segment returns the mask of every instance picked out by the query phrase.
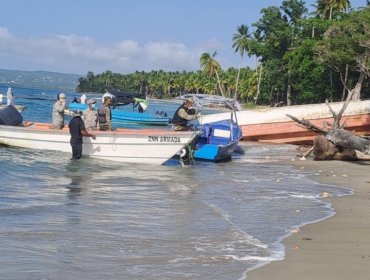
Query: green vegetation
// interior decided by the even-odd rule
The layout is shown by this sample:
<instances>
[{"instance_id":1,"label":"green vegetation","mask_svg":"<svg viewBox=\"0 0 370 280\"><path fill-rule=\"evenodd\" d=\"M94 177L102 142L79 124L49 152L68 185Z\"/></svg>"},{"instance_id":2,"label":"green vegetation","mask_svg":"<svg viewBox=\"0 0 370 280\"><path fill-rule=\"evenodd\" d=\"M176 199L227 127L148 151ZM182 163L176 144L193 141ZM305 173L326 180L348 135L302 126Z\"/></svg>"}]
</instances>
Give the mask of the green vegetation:
<instances>
[{"instance_id":1,"label":"green vegetation","mask_svg":"<svg viewBox=\"0 0 370 280\"><path fill-rule=\"evenodd\" d=\"M351 9L350 0L317 0L314 13L308 15L304 0L284 0L280 7L272 6L262 9L260 19L250 26L240 24L231 39L232 49L241 56L240 69L230 68L224 70L216 59L217 52L202 54L200 58L200 70L195 72L166 72L162 71L140 72L124 75L109 71L96 75L91 72L79 79L78 92L103 92L107 90L118 90L138 92L144 92L149 96L157 98L171 98L182 93L197 93L220 94L226 97L234 97L246 103L275 105L282 102L287 105L323 102L327 99L337 101L345 99L349 92L353 92L353 99L370 98L370 8L369 1L364 0L365 7L355 10ZM257 64L256 70L242 65L245 55L256 58Z\"/></svg>"}]
</instances>

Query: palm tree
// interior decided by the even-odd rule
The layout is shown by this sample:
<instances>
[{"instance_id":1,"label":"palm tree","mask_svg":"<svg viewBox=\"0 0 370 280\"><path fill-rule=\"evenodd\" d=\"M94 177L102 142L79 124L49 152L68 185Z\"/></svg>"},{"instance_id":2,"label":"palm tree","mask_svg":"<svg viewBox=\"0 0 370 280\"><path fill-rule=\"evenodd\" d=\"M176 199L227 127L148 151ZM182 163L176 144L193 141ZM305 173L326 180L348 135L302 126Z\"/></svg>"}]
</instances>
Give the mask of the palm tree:
<instances>
[{"instance_id":1,"label":"palm tree","mask_svg":"<svg viewBox=\"0 0 370 280\"><path fill-rule=\"evenodd\" d=\"M318 15L323 18L327 18L330 20L332 19L333 11L344 11L349 7L351 6L349 0L317 0L317 4L316 6Z\"/></svg>"},{"instance_id":2,"label":"palm tree","mask_svg":"<svg viewBox=\"0 0 370 280\"><path fill-rule=\"evenodd\" d=\"M221 70L221 66L220 65L214 58L217 54L217 52L215 51L212 56L208 53L203 53L200 58L200 65L204 72L211 76L212 76L215 74L217 79L218 85L222 96L224 97L224 94L221 85L218 73L219 70Z\"/></svg>"},{"instance_id":3,"label":"palm tree","mask_svg":"<svg viewBox=\"0 0 370 280\"><path fill-rule=\"evenodd\" d=\"M113 83L113 75L112 71L108 70L105 71L107 72L102 73L101 76L103 81L106 88L106 90L110 89L110 88Z\"/></svg>"},{"instance_id":4,"label":"palm tree","mask_svg":"<svg viewBox=\"0 0 370 280\"><path fill-rule=\"evenodd\" d=\"M244 55L245 53L250 51L249 43L250 35L248 31L248 26L246 25L242 25L237 27L238 34L236 32L233 36L233 44L232 46L235 51L240 53L241 59L240 66L238 70L235 88L234 99L236 99L237 98L238 86L240 74L240 70L242 66L243 62Z\"/></svg>"}]
</instances>

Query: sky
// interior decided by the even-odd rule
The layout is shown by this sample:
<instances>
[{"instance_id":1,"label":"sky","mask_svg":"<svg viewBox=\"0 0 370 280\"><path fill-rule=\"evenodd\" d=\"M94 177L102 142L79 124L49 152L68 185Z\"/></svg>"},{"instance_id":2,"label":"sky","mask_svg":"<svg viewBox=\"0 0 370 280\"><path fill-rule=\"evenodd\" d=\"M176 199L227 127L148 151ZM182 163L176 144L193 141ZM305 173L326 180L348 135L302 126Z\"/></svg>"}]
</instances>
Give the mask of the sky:
<instances>
[{"instance_id":1,"label":"sky","mask_svg":"<svg viewBox=\"0 0 370 280\"><path fill-rule=\"evenodd\" d=\"M237 27L243 24L250 26L259 19L261 9L270 6L280 6L283 0L261 0L257 1L239 0L10 0L1 2L0 29L0 69L23 70L32 71L39 70L86 75L88 71L98 74L108 70L124 74L140 71L162 70L167 71L199 71L199 59L201 54L205 52L212 54L217 51L216 59L224 70L230 67L239 68L241 56L232 49L232 37L237 31ZM350 0L353 8L365 6L366 0ZM306 6L310 11L316 0L306 0ZM251 67L255 67L255 60L249 59L245 64Z\"/></svg>"}]
</instances>

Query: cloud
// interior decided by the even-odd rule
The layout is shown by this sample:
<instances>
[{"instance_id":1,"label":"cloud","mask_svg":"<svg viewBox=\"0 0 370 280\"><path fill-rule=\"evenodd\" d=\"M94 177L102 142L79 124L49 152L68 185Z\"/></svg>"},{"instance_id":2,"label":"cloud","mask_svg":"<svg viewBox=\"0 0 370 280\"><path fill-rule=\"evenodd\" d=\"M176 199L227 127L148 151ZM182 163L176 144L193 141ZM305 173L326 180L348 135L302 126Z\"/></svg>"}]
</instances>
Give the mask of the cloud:
<instances>
[{"instance_id":1,"label":"cloud","mask_svg":"<svg viewBox=\"0 0 370 280\"><path fill-rule=\"evenodd\" d=\"M4 41L7 40L11 39L11 37L12 37L7 28L0 27L0 44L4 39Z\"/></svg>"},{"instance_id":2,"label":"cloud","mask_svg":"<svg viewBox=\"0 0 370 280\"><path fill-rule=\"evenodd\" d=\"M182 43L170 42L150 42L140 46L138 42L131 40L126 40L119 42L105 44L98 42L87 36L67 35L59 35L52 37L34 37L24 38L15 36L6 28L0 26L0 56L3 68L25 70L46 70L60 72L86 74L89 70L97 74L106 70L112 70L113 72L130 73L137 70L140 71L162 70L167 71L190 71L199 69L199 58L201 53L205 51L203 47L191 48Z\"/></svg>"},{"instance_id":3,"label":"cloud","mask_svg":"<svg viewBox=\"0 0 370 280\"><path fill-rule=\"evenodd\" d=\"M183 69L199 68L198 63L199 54L194 50L190 50L183 44L178 43L160 42L149 42L144 48L145 57L147 58L150 65L157 65L162 69L166 68L169 70L175 71L182 68Z\"/></svg>"}]
</instances>

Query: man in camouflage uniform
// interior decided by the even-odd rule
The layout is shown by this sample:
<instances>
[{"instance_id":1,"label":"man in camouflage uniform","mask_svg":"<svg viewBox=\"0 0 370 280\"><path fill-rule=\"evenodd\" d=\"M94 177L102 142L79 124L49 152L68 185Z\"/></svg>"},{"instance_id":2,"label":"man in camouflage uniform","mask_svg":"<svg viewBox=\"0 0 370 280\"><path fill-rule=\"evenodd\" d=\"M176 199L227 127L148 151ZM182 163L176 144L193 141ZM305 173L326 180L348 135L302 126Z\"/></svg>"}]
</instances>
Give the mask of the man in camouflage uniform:
<instances>
[{"instance_id":1,"label":"man in camouflage uniform","mask_svg":"<svg viewBox=\"0 0 370 280\"><path fill-rule=\"evenodd\" d=\"M90 99L87 101L88 107L87 109L83 111L82 117L86 129L97 129L98 115L98 113L94 110L95 106L96 100L92 99Z\"/></svg>"},{"instance_id":2,"label":"man in camouflage uniform","mask_svg":"<svg viewBox=\"0 0 370 280\"><path fill-rule=\"evenodd\" d=\"M99 126L101 131L111 131L112 129L112 118L111 107L110 107L112 99L109 97L105 97L104 102L105 103L101 105L98 110L98 114Z\"/></svg>"},{"instance_id":3,"label":"man in camouflage uniform","mask_svg":"<svg viewBox=\"0 0 370 280\"><path fill-rule=\"evenodd\" d=\"M66 104L65 95L64 93L60 93L58 97L59 97L57 101L54 103L52 113L52 127L55 129L63 129L64 125L64 111L66 108Z\"/></svg>"}]
</instances>

